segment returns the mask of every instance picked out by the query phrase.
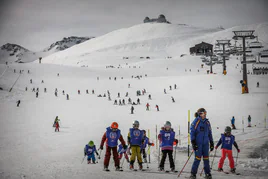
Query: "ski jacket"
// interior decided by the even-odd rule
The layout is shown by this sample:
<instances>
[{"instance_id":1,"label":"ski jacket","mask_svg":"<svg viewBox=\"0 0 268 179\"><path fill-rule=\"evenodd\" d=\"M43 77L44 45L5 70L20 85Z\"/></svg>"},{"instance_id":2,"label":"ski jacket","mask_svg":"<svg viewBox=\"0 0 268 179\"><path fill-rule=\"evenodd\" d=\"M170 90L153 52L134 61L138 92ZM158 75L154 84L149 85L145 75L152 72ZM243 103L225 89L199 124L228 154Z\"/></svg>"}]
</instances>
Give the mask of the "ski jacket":
<instances>
[{"instance_id":1,"label":"ski jacket","mask_svg":"<svg viewBox=\"0 0 268 179\"><path fill-rule=\"evenodd\" d=\"M97 153L95 145L92 147L91 147L87 144L84 149L84 154L89 156L90 155L94 154L95 151Z\"/></svg>"},{"instance_id":2,"label":"ski jacket","mask_svg":"<svg viewBox=\"0 0 268 179\"><path fill-rule=\"evenodd\" d=\"M231 120L231 124L233 124L233 126L235 122L235 118L232 118Z\"/></svg>"},{"instance_id":3,"label":"ski jacket","mask_svg":"<svg viewBox=\"0 0 268 179\"><path fill-rule=\"evenodd\" d=\"M141 146L144 141L144 137L143 137L144 135L143 131L142 131L138 129L130 128L129 131L128 138L128 142L129 142L131 146Z\"/></svg>"},{"instance_id":4,"label":"ski jacket","mask_svg":"<svg viewBox=\"0 0 268 179\"><path fill-rule=\"evenodd\" d=\"M209 144L209 142L213 142L212 131L210 123L206 117L203 121L201 117L197 117L192 123L190 128L191 132L190 133L191 141L195 141L197 145Z\"/></svg>"},{"instance_id":5,"label":"ski jacket","mask_svg":"<svg viewBox=\"0 0 268 179\"><path fill-rule=\"evenodd\" d=\"M115 132L114 133L111 129L109 130L110 127L108 127L107 126L107 130L104 134L102 138L102 140L100 146L103 146L106 141L106 146L113 147L117 147L118 140L120 141L123 146L125 146L125 142L121 134L119 129Z\"/></svg>"},{"instance_id":6,"label":"ski jacket","mask_svg":"<svg viewBox=\"0 0 268 179\"><path fill-rule=\"evenodd\" d=\"M160 135L159 133L158 138L160 142L160 146L162 150L173 150L173 143L175 139L175 131L174 133L173 129L168 130L170 131L162 130L160 130Z\"/></svg>"},{"instance_id":7,"label":"ski jacket","mask_svg":"<svg viewBox=\"0 0 268 179\"><path fill-rule=\"evenodd\" d=\"M145 136L144 139L144 141L141 146L141 149L145 149L149 143L150 146L149 139L149 138Z\"/></svg>"},{"instance_id":8,"label":"ski jacket","mask_svg":"<svg viewBox=\"0 0 268 179\"><path fill-rule=\"evenodd\" d=\"M224 135L226 134L221 134L221 137L216 146L217 147L221 145L221 149L223 149L232 150L232 146L233 144L236 148L237 150L238 148L237 143L235 141L235 137L233 135L229 136Z\"/></svg>"}]
</instances>

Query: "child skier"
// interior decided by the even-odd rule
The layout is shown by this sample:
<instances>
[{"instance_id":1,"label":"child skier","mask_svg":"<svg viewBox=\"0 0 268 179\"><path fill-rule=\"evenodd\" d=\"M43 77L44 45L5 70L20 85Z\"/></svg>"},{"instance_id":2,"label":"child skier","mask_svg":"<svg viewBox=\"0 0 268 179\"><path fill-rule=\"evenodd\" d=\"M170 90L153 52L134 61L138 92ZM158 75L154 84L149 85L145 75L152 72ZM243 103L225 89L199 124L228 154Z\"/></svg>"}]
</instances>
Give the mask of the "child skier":
<instances>
[{"instance_id":1,"label":"child skier","mask_svg":"<svg viewBox=\"0 0 268 179\"><path fill-rule=\"evenodd\" d=\"M248 127L251 127L251 116L249 114L248 119Z\"/></svg>"},{"instance_id":2,"label":"child skier","mask_svg":"<svg viewBox=\"0 0 268 179\"><path fill-rule=\"evenodd\" d=\"M128 163L129 163L129 158L127 154L127 149L124 149L122 144L121 143L118 147L118 151L119 157L118 157L120 161L123 156L124 154L124 156Z\"/></svg>"},{"instance_id":3,"label":"child skier","mask_svg":"<svg viewBox=\"0 0 268 179\"><path fill-rule=\"evenodd\" d=\"M236 129L235 122L235 120L234 115L231 120L232 129Z\"/></svg>"},{"instance_id":4,"label":"child skier","mask_svg":"<svg viewBox=\"0 0 268 179\"><path fill-rule=\"evenodd\" d=\"M162 129L161 131L160 129L160 135L159 133L158 138L160 145L162 153L162 156L161 161L159 166L159 170L162 171L164 170L164 165L167 155L167 153L169 158L171 171L175 171L175 165L173 159L173 142L178 143L178 141L179 140L175 139L175 133L171 127L171 123L168 121L167 120Z\"/></svg>"},{"instance_id":5,"label":"child skier","mask_svg":"<svg viewBox=\"0 0 268 179\"><path fill-rule=\"evenodd\" d=\"M129 129L128 138L128 144L130 145L131 149L130 167L131 170L134 169L134 163L136 158L136 156L139 164L139 169L142 170L143 168L142 164L141 151L141 147L140 147L144 141L144 136L143 131L139 129L139 121L135 120L133 123L133 128L131 128Z\"/></svg>"},{"instance_id":6,"label":"child skier","mask_svg":"<svg viewBox=\"0 0 268 179\"><path fill-rule=\"evenodd\" d=\"M121 132L118 128L118 124L117 122L113 122L110 126L106 128L106 131L103 136L101 141L100 148L102 151L103 149L104 142L106 142L106 151L104 161L104 171L109 171L109 169L108 169L111 153L112 150L113 154L114 162L115 166L117 172L118 171L120 170L119 166L119 162L117 150L118 140L120 140L121 144L122 144L124 149L127 149L127 147L125 144L125 142L121 134Z\"/></svg>"},{"instance_id":7,"label":"child skier","mask_svg":"<svg viewBox=\"0 0 268 179\"><path fill-rule=\"evenodd\" d=\"M221 134L221 138L220 139L215 147L216 150L221 144L221 149L222 155L218 165L218 171L223 171L223 167L224 161L226 157L226 153L228 155L229 163L230 168L232 173L235 173L235 169L236 170L234 166L234 162L232 154L232 145L234 145L238 152L239 154L240 150L236 142L235 143L235 138L231 133L231 127L227 126L225 129L225 130L224 134Z\"/></svg>"},{"instance_id":8,"label":"child skier","mask_svg":"<svg viewBox=\"0 0 268 179\"><path fill-rule=\"evenodd\" d=\"M85 146L84 151L84 156L88 155L86 156L88 156L87 158L88 164L91 163L91 159L92 159L92 163L95 164L96 159L95 158L94 151L97 155L97 156L99 155L97 151L93 141L89 141L89 143Z\"/></svg>"},{"instance_id":9,"label":"child skier","mask_svg":"<svg viewBox=\"0 0 268 179\"><path fill-rule=\"evenodd\" d=\"M152 146L154 146L154 143L150 143L149 140L149 139L146 135L146 130L142 130L144 134L144 141L141 146L141 152L143 156L143 162L146 163L147 163L147 156L146 149L147 145Z\"/></svg>"},{"instance_id":10,"label":"child skier","mask_svg":"<svg viewBox=\"0 0 268 179\"><path fill-rule=\"evenodd\" d=\"M59 120L57 115L54 121L53 127L55 127L55 132L58 131L59 133L59 126L60 128L59 124L60 118Z\"/></svg>"}]
</instances>

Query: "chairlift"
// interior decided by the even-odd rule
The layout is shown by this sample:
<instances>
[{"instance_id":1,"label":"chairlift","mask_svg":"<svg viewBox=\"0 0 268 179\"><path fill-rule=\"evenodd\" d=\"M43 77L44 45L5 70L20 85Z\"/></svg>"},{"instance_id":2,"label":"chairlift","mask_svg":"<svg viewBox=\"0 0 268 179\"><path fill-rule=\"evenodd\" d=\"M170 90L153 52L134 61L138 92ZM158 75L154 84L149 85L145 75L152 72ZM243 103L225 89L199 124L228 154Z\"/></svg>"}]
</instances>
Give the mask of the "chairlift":
<instances>
[{"instance_id":1,"label":"chairlift","mask_svg":"<svg viewBox=\"0 0 268 179\"><path fill-rule=\"evenodd\" d=\"M261 42L258 41L258 36L257 38L256 36L257 40L248 44L249 48L262 48L263 47Z\"/></svg>"},{"instance_id":2,"label":"chairlift","mask_svg":"<svg viewBox=\"0 0 268 179\"><path fill-rule=\"evenodd\" d=\"M266 50L264 50L260 52L260 57L263 58L267 58L268 56L268 49Z\"/></svg>"}]
</instances>

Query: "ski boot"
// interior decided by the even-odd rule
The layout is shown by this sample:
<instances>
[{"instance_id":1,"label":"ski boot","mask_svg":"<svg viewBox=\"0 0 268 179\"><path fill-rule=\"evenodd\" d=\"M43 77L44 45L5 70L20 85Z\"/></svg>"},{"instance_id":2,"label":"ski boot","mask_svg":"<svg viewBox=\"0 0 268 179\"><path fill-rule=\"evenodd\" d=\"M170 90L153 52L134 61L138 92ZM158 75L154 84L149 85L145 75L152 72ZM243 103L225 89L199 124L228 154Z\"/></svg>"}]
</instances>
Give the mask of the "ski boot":
<instances>
[{"instance_id":1,"label":"ski boot","mask_svg":"<svg viewBox=\"0 0 268 179\"><path fill-rule=\"evenodd\" d=\"M218 172L223 172L223 169L222 168L218 168Z\"/></svg>"},{"instance_id":2,"label":"ski boot","mask_svg":"<svg viewBox=\"0 0 268 179\"><path fill-rule=\"evenodd\" d=\"M196 179L196 174L191 173L191 175L189 179Z\"/></svg>"},{"instance_id":3,"label":"ski boot","mask_svg":"<svg viewBox=\"0 0 268 179\"><path fill-rule=\"evenodd\" d=\"M212 179L212 177L210 173L209 174L205 174L205 177L203 178L208 179Z\"/></svg>"},{"instance_id":4,"label":"ski boot","mask_svg":"<svg viewBox=\"0 0 268 179\"><path fill-rule=\"evenodd\" d=\"M175 172L175 167L172 167L170 171L173 172Z\"/></svg>"},{"instance_id":5,"label":"ski boot","mask_svg":"<svg viewBox=\"0 0 268 179\"><path fill-rule=\"evenodd\" d=\"M94 163L92 164L96 164L95 160L91 161Z\"/></svg>"},{"instance_id":6,"label":"ski boot","mask_svg":"<svg viewBox=\"0 0 268 179\"><path fill-rule=\"evenodd\" d=\"M104 169L102 170L106 171L110 171L108 168L108 166L104 166Z\"/></svg>"},{"instance_id":7,"label":"ski boot","mask_svg":"<svg viewBox=\"0 0 268 179\"><path fill-rule=\"evenodd\" d=\"M88 160L88 164L92 163L91 162L91 160Z\"/></svg>"},{"instance_id":8,"label":"ski boot","mask_svg":"<svg viewBox=\"0 0 268 179\"><path fill-rule=\"evenodd\" d=\"M133 170L134 168L133 163L130 162L129 168L131 169L129 170Z\"/></svg>"},{"instance_id":9,"label":"ski boot","mask_svg":"<svg viewBox=\"0 0 268 179\"><path fill-rule=\"evenodd\" d=\"M139 170L142 170L143 168L142 163L140 163L139 166Z\"/></svg>"},{"instance_id":10,"label":"ski boot","mask_svg":"<svg viewBox=\"0 0 268 179\"><path fill-rule=\"evenodd\" d=\"M164 167L159 167L159 171L164 171Z\"/></svg>"},{"instance_id":11,"label":"ski boot","mask_svg":"<svg viewBox=\"0 0 268 179\"><path fill-rule=\"evenodd\" d=\"M115 171L120 171L120 167L118 166L116 166L115 169Z\"/></svg>"},{"instance_id":12,"label":"ski boot","mask_svg":"<svg viewBox=\"0 0 268 179\"><path fill-rule=\"evenodd\" d=\"M236 173L236 168L233 168L229 171L232 173Z\"/></svg>"}]
</instances>

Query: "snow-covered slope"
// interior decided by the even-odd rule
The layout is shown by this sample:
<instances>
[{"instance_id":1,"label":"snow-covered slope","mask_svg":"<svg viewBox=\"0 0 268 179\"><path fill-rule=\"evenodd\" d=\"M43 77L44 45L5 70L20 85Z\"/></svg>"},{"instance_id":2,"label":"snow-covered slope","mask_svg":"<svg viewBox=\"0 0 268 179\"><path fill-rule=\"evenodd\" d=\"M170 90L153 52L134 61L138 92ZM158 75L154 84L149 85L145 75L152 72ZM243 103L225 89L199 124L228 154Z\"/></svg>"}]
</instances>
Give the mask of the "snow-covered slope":
<instances>
[{"instance_id":1,"label":"snow-covered slope","mask_svg":"<svg viewBox=\"0 0 268 179\"><path fill-rule=\"evenodd\" d=\"M33 52L18 45L8 43L0 47L0 63L4 63L9 62L7 63L12 63L16 62L21 63L31 62L36 60L40 57L44 57L59 51L61 51L83 42L88 40L92 38L84 37L80 37L70 36L72 37L65 38L52 44L48 47L42 51L38 52Z\"/></svg>"},{"instance_id":2,"label":"snow-covered slope","mask_svg":"<svg viewBox=\"0 0 268 179\"><path fill-rule=\"evenodd\" d=\"M65 51L59 52L49 56L44 59L44 63L50 63L67 65L90 66L101 63L103 58L109 58L115 60L121 59L124 56L136 58L148 56L154 58L164 58L168 56L179 56L182 54L189 54L189 48L198 43L204 41L210 43L215 44L216 40L223 39L232 39L234 30L240 30L251 29L255 30L254 35L258 35L259 39L267 49L268 47L268 38L267 34L268 30L268 23L244 26L239 26L223 30L224 29L210 29L194 27L185 25L147 23L133 26L129 28L120 29L73 47ZM230 42L234 44L234 39Z\"/></svg>"}]
</instances>

